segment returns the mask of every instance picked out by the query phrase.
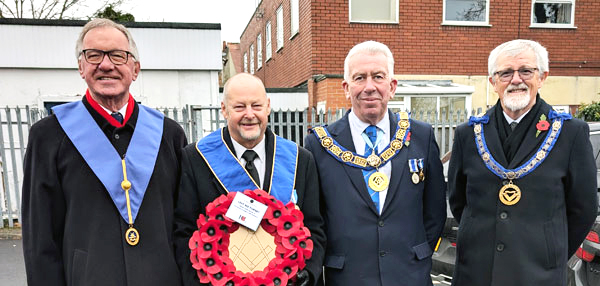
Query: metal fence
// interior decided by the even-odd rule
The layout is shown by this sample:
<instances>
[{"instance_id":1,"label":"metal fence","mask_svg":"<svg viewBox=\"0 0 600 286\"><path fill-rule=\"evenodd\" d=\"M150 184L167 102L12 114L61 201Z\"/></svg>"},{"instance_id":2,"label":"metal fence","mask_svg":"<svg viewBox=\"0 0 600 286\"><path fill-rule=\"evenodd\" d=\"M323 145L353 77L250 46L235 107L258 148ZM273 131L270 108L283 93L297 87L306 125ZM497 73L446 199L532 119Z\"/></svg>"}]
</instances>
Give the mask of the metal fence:
<instances>
[{"instance_id":1,"label":"metal fence","mask_svg":"<svg viewBox=\"0 0 600 286\"><path fill-rule=\"evenodd\" d=\"M21 190L23 174L23 163L28 137L29 128L34 123L47 115L44 109L25 107L7 108L0 108L0 216L7 226L12 227L21 222ZM313 109L305 110L283 110L273 111L269 117L269 127L278 135L302 145L308 129L313 127L330 123L342 117L345 113L344 109L321 111ZM184 130L189 142L195 142L211 132L225 126L225 121L220 112L220 107L187 106L183 108L156 108L161 112L181 125ZM454 135L454 130L458 124L466 121L475 112L464 110L446 112L428 111L414 111L410 113L412 118L430 123L434 129L437 142L440 148L440 154L443 155L451 149ZM0 223L0 228L6 227L4 223Z\"/></svg>"}]
</instances>

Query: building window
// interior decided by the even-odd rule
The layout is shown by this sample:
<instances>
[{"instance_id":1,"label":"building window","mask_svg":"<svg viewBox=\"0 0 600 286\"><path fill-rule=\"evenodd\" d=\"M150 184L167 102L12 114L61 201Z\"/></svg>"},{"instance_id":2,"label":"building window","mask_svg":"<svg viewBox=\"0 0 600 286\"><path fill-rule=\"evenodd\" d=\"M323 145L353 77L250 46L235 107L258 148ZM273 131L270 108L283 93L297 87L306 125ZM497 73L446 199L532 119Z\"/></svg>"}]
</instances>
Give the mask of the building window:
<instances>
[{"instance_id":1,"label":"building window","mask_svg":"<svg viewBox=\"0 0 600 286\"><path fill-rule=\"evenodd\" d=\"M442 24L449 25L489 25L489 0L444 0L443 12L444 18Z\"/></svg>"},{"instance_id":2,"label":"building window","mask_svg":"<svg viewBox=\"0 0 600 286\"><path fill-rule=\"evenodd\" d=\"M276 15L277 19L276 28L276 36L277 46L277 50L281 49L283 46L283 10L281 5L277 10Z\"/></svg>"},{"instance_id":3,"label":"building window","mask_svg":"<svg viewBox=\"0 0 600 286\"><path fill-rule=\"evenodd\" d=\"M350 22L382 23L398 23L398 10L399 0L349 0L349 14Z\"/></svg>"},{"instance_id":4,"label":"building window","mask_svg":"<svg viewBox=\"0 0 600 286\"><path fill-rule=\"evenodd\" d=\"M290 13L291 33L291 37L293 37L298 33L299 29L299 0L291 0L290 3Z\"/></svg>"},{"instance_id":5,"label":"building window","mask_svg":"<svg viewBox=\"0 0 600 286\"><path fill-rule=\"evenodd\" d=\"M266 55L265 53L266 60L269 60L271 57L272 52L271 37L271 23L270 21L266 23L265 34L265 49Z\"/></svg>"},{"instance_id":6,"label":"building window","mask_svg":"<svg viewBox=\"0 0 600 286\"><path fill-rule=\"evenodd\" d=\"M257 70L261 68L262 66L262 39L261 34L258 34L256 42L257 50Z\"/></svg>"},{"instance_id":7,"label":"building window","mask_svg":"<svg viewBox=\"0 0 600 286\"><path fill-rule=\"evenodd\" d=\"M250 47L249 52L250 53L249 60L250 61L249 65L249 69L251 74L254 74L254 45L253 43Z\"/></svg>"},{"instance_id":8,"label":"building window","mask_svg":"<svg viewBox=\"0 0 600 286\"><path fill-rule=\"evenodd\" d=\"M574 28L575 0L533 0L532 4L531 27L555 28Z\"/></svg>"},{"instance_id":9,"label":"building window","mask_svg":"<svg viewBox=\"0 0 600 286\"><path fill-rule=\"evenodd\" d=\"M247 53L244 53L243 58L243 68L244 72L248 72L247 57Z\"/></svg>"}]
</instances>

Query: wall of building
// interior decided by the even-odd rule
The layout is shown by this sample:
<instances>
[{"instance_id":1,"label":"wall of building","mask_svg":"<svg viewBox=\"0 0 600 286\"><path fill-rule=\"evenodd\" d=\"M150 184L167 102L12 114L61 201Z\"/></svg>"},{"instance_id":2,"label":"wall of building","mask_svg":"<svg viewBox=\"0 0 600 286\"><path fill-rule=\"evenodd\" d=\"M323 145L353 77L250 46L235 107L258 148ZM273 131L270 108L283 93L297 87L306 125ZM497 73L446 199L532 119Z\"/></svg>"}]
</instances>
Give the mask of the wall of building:
<instances>
[{"instance_id":1,"label":"wall of building","mask_svg":"<svg viewBox=\"0 0 600 286\"><path fill-rule=\"evenodd\" d=\"M312 0L312 15L313 19L312 36L313 74L341 74L343 70L343 60L348 51L354 44L368 40L375 40L387 44L394 54L396 65L395 73L402 74L487 75L487 58L491 50L499 44L512 39L521 38L536 40L546 46L550 54L551 68L554 75L567 76L600 76L600 55L597 51L600 46L600 33L597 16L600 11L600 2L593 0L581 0L576 2L574 22L576 29L530 28L531 1L511 0L490 0L490 26L452 26L442 25L443 0L402 0L399 6L399 24L387 24L349 23L349 11L348 0Z\"/></svg>"},{"instance_id":2,"label":"wall of building","mask_svg":"<svg viewBox=\"0 0 600 286\"><path fill-rule=\"evenodd\" d=\"M218 71L204 71L142 70L137 79L130 87L130 92L136 100L152 107L181 107L187 104L194 105L219 105L218 96L219 88L217 79ZM52 101L57 102L80 100L80 96L84 94L87 87L85 82L80 77L76 69L15 69L0 68L0 98L3 106L42 106L44 102Z\"/></svg>"},{"instance_id":3,"label":"wall of building","mask_svg":"<svg viewBox=\"0 0 600 286\"><path fill-rule=\"evenodd\" d=\"M189 104L218 104L218 71L222 68L220 30L220 24L184 23L153 23L136 22L127 25L138 47L141 72L136 81L131 85L130 91L138 101L153 107L180 107ZM85 94L86 85L78 73L75 46L79 33L86 21L41 20L19 19L0 19L0 39L10 39L10 44L0 45L0 103L11 106L39 105L46 101L68 101L80 99L77 95Z\"/></svg>"},{"instance_id":4,"label":"wall of building","mask_svg":"<svg viewBox=\"0 0 600 286\"><path fill-rule=\"evenodd\" d=\"M251 19L242 35L240 40L241 56L245 53L249 54L250 45L254 45L254 50L255 66L257 65L256 56L256 42L258 34L262 34L263 60L263 66L259 69L255 69L255 75L262 79L267 88L278 88L295 87L304 83L312 76L311 67L313 61L311 52L312 48L311 39L311 0L299 0L299 29L298 33L292 36L290 29L290 0L263 0L257 8L257 12L262 13L262 17L255 16ZM276 18L276 11L280 5L283 9L283 21L284 25L283 34L284 43L282 48L277 51L277 44L276 35L277 31ZM265 48L265 26L269 20L271 24L272 55L271 59L266 59Z\"/></svg>"}]
</instances>

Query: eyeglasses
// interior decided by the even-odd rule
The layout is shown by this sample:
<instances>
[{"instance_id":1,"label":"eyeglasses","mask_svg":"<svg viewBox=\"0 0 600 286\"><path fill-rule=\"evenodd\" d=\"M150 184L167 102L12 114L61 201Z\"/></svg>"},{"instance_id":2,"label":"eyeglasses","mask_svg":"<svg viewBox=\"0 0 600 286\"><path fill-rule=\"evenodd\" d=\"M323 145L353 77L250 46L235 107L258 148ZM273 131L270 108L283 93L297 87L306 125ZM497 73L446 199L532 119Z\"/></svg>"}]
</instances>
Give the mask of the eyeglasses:
<instances>
[{"instance_id":1,"label":"eyeglasses","mask_svg":"<svg viewBox=\"0 0 600 286\"><path fill-rule=\"evenodd\" d=\"M82 51L82 52L87 62L91 64L100 64L103 60L105 55L108 55L108 57L113 64L118 65L126 64L130 54L135 60L135 57L130 52L121 50L116 50L106 51L95 49L86 49Z\"/></svg>"},{"instance_id":2,"label":"eyeglasses","mask_svg":"<svg viewBox=\"0 0 600 286\"><path fill-rule=\"evenodd\" d=\"M499 79L503 82L510 82L513 78L515 71L516 70L511 69L508 69L500 71L494 73L494 74L499 76ZM532 78L536 70L539 70L536 68L521 68L517 70L519 74L519 77L523 80L528 80Z\"/></svg>"}]
</instances>

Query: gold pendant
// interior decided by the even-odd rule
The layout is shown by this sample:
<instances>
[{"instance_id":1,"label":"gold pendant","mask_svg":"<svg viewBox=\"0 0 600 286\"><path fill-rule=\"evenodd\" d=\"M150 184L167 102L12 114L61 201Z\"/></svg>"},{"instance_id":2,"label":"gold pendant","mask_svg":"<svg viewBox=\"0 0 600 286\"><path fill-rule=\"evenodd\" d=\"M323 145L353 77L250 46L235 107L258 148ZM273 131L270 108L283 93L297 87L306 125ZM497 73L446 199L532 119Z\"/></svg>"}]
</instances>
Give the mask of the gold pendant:
<instances>
[{"instance_id":1,"label":"gold pendant","mask_svg":"<svg viewBox=\"0 0 600 286\"><path fill-rule=\"evenodd\" d=\"M138 231L130 225L129 229L126 231L125 235L125 239L128 244L132 246L134 246L138 244L140 237Z\"/></svg>"},{"instance_id":2,"label":"gold pendant","mask_svg":"<svg viewBox=\"0 0 600 286\"><path fill-rule=\"evenodd\" d=\"M420 178L417 172L413 172L411 177L413 184L418 184L420 180Z\"/></svg>"},{"instance_id":3,"label":"gold pendant","mask_svg":"<svg viewBox=\"0 0 600 286\"><path fill-rule=\"evenodd\" d=\"M420 170L419 176L420 180L420 181L424 181L425 180L425 176L423 170Z\"/></svg>"},{"instance_id":4,"label":"gold pendant","mask_svg":"<svg viewBox=\"0 0 600 286\"><path fill-rule=\"evenodd\" d=\"M377 171L375 172L369 176L368 184L370 188L374 191L379 192L383 191L387 188L389 184L389 179L384 173Z\"/></svg>"},{"instance_id":5,"label":"gold pendant","mask_svg":"<svg viewBox=\"0 0 600 286\"><path fill-rule=\"evenodd\" d=\"M511 182L510 180L510 182L502 187L499 192L499 198L502 203L509 206L518 203L521 197L521 191L519 187Z\"/></svg>"},{"instance_id":6,"label":"gold pendant","mask_svg":"<svg viewBox=\"0 0 600 286\"><path fill-rule=\"evenodd\" d=\"M376 168L381 164L381 160L380 157L374 154L372 154L367 157L367 163L371 166Z\"/></svg>"}]
</instances>

